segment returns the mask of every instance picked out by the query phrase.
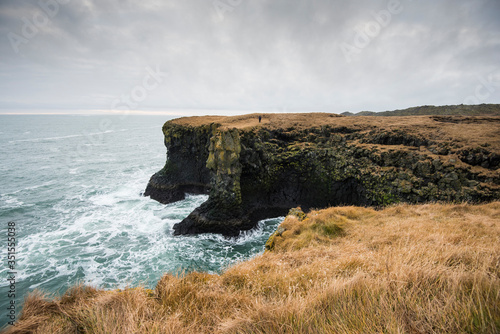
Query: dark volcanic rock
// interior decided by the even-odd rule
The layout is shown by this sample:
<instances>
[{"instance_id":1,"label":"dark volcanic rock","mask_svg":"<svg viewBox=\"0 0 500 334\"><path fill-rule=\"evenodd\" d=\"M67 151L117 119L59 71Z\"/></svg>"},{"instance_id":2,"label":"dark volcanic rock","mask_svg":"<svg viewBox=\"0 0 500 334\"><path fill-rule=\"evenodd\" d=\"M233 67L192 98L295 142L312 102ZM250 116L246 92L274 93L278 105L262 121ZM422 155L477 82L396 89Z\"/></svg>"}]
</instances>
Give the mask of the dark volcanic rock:
<instances>
[{"instance_id":1,"label":"dark volcanic rock","mask_svg":"<svg viewBox=\"0 0 500 334\"><path fill-rule=\"evenodd\" d=\"M168 150L168 156L167 161L163 169L153 175L150 180L144 193L144 196L149 196L163 204L167 204L184 199L186 193L197 194L208 194L210 187L210 174L205 165L208 157L208 150L209 142L212 132L216 128L211 126L193 127L188 127L167 123L163 126L163 131L165 138L164 142Z\"/></svg>"},{"instance_id":2,"label":"dark volcanic rock","mask_svg":"<svg viewBox=\"0 0 500 334\"><path fill-rule=\"evenodd\" d=\"M151 177L145 194L165 204L183 199L186 193L209 193L209 199L174 227L174 234L219 233L228 236L237 236L241 230L249 230L261 219L286 214L290 208L300 206L305 210L337 205L382 206L397 202L462 201L480 202L500 199L500 188L498 135L491 118L464 122L445 122L427 116L413 117L340 117L330 114L265 115L262 124L256 122L256 115L234 117L190 118L168 121L163 128L168 155L167 163L163 169ZM485 138L496 144L474 145Z\"/></svg>"},{"instance_id":3,"label":"dark volcanic rock","mask_svg":"<svg viewBox=\"0 0 500 334\"><path fill-rule=\"evenodd\" d=\"M490 169L498 169L500 162L500 155L498 154L492 153L485 149L480 147L475 148L462 150L458 152L458 156L463 162L473 166L479 166Z\"/></svg>"}]
</instances>

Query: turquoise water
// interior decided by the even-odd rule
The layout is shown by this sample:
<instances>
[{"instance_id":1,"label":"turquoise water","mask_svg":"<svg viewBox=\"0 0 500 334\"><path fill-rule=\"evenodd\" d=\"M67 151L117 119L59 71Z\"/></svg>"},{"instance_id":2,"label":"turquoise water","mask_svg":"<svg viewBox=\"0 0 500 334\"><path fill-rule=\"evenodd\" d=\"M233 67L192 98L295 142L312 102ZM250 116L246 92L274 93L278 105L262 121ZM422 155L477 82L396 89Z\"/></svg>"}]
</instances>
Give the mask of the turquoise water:
<instances>
[{"instance_id":1,"label":"turquoise water","mask_svg":"<svg viewBox=\"0 0 500 334\"><path fill-rule=\"evenodd\" d=\"M257 228L235 239L226 239L217 235L203 235L192 237L172 237L172 225L180 221L205 200L207 196L189 196L186 200L168 205L163 205L141 195L150 176L164 165L166 155L161 128L167 117L161 116L15 116L5 115L0 117L0 219L2 263L0 269L0 327L7 323L9 284L7 262L7 228L9 222L15 222L17 235L16 256L16 303L18 312L25 295L35 289L58 294L62 293L70 286L80 282L103 288L118 288L141 285L153 288L164 272L175 273L195 270L216 273L233 263L247 259L263 251L265 242L283 218L270 219L260 222Z\"/></svg>"}]
</instances>

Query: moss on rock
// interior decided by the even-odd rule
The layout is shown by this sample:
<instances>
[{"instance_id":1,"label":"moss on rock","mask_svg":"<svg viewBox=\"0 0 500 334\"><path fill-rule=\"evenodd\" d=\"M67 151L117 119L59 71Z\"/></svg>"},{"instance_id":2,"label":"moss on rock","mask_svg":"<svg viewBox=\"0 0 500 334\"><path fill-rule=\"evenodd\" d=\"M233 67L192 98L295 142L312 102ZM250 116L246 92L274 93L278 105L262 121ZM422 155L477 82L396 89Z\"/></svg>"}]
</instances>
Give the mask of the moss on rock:
<instances>
[{"instance_id":1,"label":"moss on rock","mask_svg":"<svg viewBox=\"0 0 500 334\"><path fill-rule=\"evenodd\" d=\"M500 151L499 140L492 138L487 145L473 137L467 139L470 143L481 142L481 148L454 138L462 133L479 136L483 132L489 131L489 125L496 120L480 118L473 122L467 117L467 123L444 123L431 117L400 120L391 125L389 121L379 122L377 118L350 118L351 122L345 122L342 117L330 117L324 114L311 116L317 125L307 127L299 123L284 125L282 117L274 126L272 115L266 116L270 121L266 125L243 128L237 128L221 124L240 124L242 117L219 123L203 123L192 127L188 119L167 122L163 128L169 158L164 168L152 177L148 189L167 202L181 198L186 190L196 193L210 190L210 199L174 228L176 234L213 232L237 236L240 230L252 228L258 220L273 216L286 215L289 209L300 205L304 210L339 205L384 206L400 202L418 203L431 201L480 202L500 199L500 174L497 168L497 156ZM442 134L440 127L447 127L447 135ZM439 130L429 132L432 125ZM482 131L480 122L486 122Z\"/></svg>"}]
</instances>

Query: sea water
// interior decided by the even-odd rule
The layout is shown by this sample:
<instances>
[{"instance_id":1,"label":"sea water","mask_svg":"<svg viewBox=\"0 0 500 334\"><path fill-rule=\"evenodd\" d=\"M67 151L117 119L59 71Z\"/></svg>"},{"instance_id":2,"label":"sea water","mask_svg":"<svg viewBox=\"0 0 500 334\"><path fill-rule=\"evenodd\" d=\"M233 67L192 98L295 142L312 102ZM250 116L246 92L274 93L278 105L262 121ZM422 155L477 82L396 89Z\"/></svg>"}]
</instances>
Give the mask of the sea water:
<instances>
[{"instance_id":1,"label":"sea water","mask_svg":"<svg viewBox=\"0 0 500 334\"><path fill-rule=\"evenodd\" d=\"M164 273L179 274L195 270L216 273L236 262L251 258L264 250L264 243L282 220L278 218L261 221L256 229L244 233L238 238L229 239L213 234L176 237L172 236L172 226L183 219L195 208L206 200L208 196L198 195L188 196L185 200L167 205L163 205L142 195L150 176L164 166L166 155L161 127L171 117L159 116L122 116L0 115L0 250L3 261L0 265L0 328L8 323L9 303L14 299L18 313L26 295L37 288L50 294L59 295L72 285L82 283L105 289L122 288L128 286L141 286L153 288ZM15 265L9 269L7 259L8 225L15 226ZM12 280L7 280L15 275L15 297L10 293Z\"/></svg>"}]
</instances>

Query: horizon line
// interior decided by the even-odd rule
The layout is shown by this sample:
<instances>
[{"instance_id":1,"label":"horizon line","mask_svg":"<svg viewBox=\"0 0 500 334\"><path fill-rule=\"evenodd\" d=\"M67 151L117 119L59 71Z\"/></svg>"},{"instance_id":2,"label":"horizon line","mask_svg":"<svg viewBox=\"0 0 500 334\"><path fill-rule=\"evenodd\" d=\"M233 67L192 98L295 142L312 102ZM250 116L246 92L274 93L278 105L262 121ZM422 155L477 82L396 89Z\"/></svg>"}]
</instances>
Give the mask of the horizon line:
<instances>
[{"instance_id":1,"label":"horizon line","mask_svg":"<svg viewBox=\"0 0 500 334\"><path fill-rule=\"evenodd\" d=\"M61 112L48 111L48 112L43 111L37 112L22 112L24 111L15 112L11 111L5 112L0 111L0 115L67 115L98 116L136 116L140 115L147 116L190 116L198 114L209 115L240 115L256 113L309 113L320 112L340 114L340 112L335 113L335 112L320 110L297 111L293 110L239 110L217 109L185 109L177 111L140 111L136 110L123 112L124 111L117 111L115 112L107 110L76 110Z\"/></svg>"}]
</instances>

